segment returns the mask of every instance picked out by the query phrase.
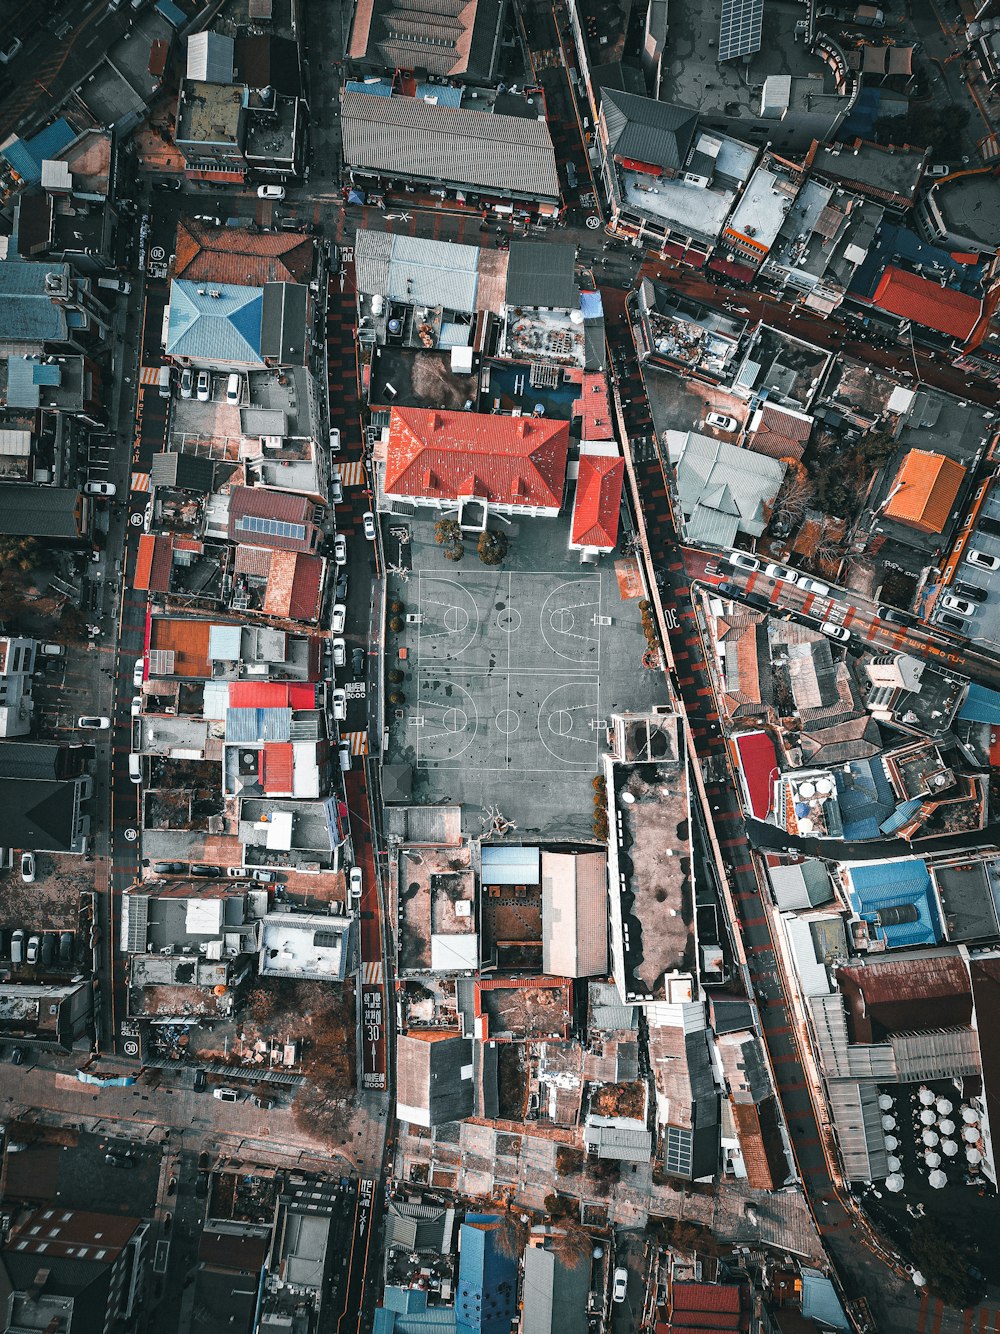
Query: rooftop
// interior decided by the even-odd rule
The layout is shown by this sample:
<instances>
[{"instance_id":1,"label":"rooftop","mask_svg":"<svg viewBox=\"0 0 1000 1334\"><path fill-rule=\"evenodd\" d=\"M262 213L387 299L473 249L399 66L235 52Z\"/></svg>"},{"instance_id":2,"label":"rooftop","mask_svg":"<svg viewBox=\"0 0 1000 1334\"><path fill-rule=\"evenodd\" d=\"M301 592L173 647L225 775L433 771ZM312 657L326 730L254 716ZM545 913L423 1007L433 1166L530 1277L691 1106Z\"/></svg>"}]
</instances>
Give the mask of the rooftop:
<instances>
[{"instance_id":1,"label":"rooftop","mask_svg":"<svg viewBox=\"0 0 1000 1334\"><path fill-rule=\"evenodd\" d=\"M1000 187L993 172L979 171L953 175L942 181L934 183L931 189L931 197L949 231L975 240L991 250L1000 248L1000 230L996 221L1000 213Z\"/></svg>"},{"instance_id":2,"label":"rooftop","mask_svg":"<svg viewBox=\"0 0 1000 1334\"><path fill-rule=\"evenodd\" d=\"M342 982L354 966L352 921L340 917L272 912L263 918L259 963L260 976L276 976Z\"/></svg>"},{"instance_id":3,"label":"rooftop","mask_svg":"<svg viewBox=\"0 0 1000 1334\"><path fill-rule=\"evenodd\" d=\"M492 84L498 59L499 29L504 6L497 0L476 0L472 3L455 4L440 0L428 0L419 8L406 5L400 0L361 0L355 11L347 53L350 60L381 70L420 68L443 79L463 78Z\"/></svg>"},{"instance_id":4,"label":"rooftop","mask_svg":"<svg viewBox=\"0 0 1000 1334\"><path fill-rule=\"evenodd\" d=\"M722 379L736 355L739 341L746 329L746 322L721 313L711 307L643 278L641 284L640 299L650 332L650 352L688 369L696 370L709 377Z\"/></svg>"},{"instance_id":5,"label":"rooftop","mask_svg":"<svg viewBox=\"0 0 1000 1334\"><path fill-rule=\"evenodd\" d=\"M981 315L983 302L976 297L941 285L938 281L890 265L886 269L872 297L872 304L883 310L953 338L965 341L970 336Z\"/></svg>"},{"instance_id":6,"label":"rooftop","mask_svg":"<svg viewBox=\"0 0 1000 1334\"><path fill-rule=\"evenodd\" d=\"M456 849L416 848L400 846L396 867L399 914L399 967L401 974L476 969L479 962L475 884L468 846Z\"/></svg>"},{"instance_id":7,"label":"rooftop","mask_svg":"<svg viewBox=\"0 0 1000 1334\"><path fill-rule=\"evenodd\" d=\"M892 197L911 203L915 198L923 173L928 154L926 150L882 146L858 139L852 144L818 143L812 155L812 167L816 175L851 184L861 192L880 198Z\"/></svg>"}]
</instances>

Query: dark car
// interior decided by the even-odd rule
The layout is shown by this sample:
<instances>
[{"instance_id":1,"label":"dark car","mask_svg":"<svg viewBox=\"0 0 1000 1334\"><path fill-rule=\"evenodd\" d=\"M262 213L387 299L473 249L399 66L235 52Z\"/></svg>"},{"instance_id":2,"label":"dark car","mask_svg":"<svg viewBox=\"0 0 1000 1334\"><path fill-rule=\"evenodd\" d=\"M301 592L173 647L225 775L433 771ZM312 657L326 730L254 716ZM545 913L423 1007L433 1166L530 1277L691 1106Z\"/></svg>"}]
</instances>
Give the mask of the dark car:
<instances>
[{"instance_id":1,"label":"dark car","mask_svg":"<svg viewBox=\"0 0 1000 1334\"><path fill-rule=\"evenodd\" d=\"M201 1092L205 1090L207 1086L207 1076L205 1070L199 1069L195 1072L194 1085L194 1091Z\"/></svg>"},{"instance_id":2,"label":"dark car","mask_svg":"<svg viewBox=\"0 0 1000 1334\"><path fill-rule=\"evenodd\" d=\"M208 1194L210 1183L210 1172L203 1170L198 1173L195 1186L195 1193L197 1198L204 1199Z\"/></svg>"},{"instance_id":3,"label":"dark car","mask_svg":"<svg viewBox=\"0 0 1000 1334\"><path fill-rule=\"evenodd\" d=\"M16 1045L12 1050L10 1056L10 1063L17 1065L20 1065L24 1063L25 1057L24 1049Z\"/></svg>"},{"instance_id":4,"label":"dark car","mask_svg":"<svg viewBox=\"0 0 1000 1334\"><path fill-rule=\"evenodd\" d=\"M111 1152L105 1154L105 1162L109 1165L121 1169L132 1169L135 1165L135 1161L130 1155Z\"/></svg>"},{"instance_id":5,"label":"dark car","mask_svg":"<svg viewBox=\"0 0 1000 1334\"><path fill-rule=\"evenodd\" d=\"M224 874L221 867L217 865L196 863L191 865L190 872L191 876L212 877L220 877Z\"/></svg>"},{"instance_id":6,"label":"dark car","mask_svg":"<svg viewBox=\"0 0 1000 1334\"><path fill-rule=\"evenodd\" d=\"M45 932L42 938L41 951L41 963L45 966L51 966L56 952L56 938L55 933L49 932Z\"/></svg>"},{"instance_id":7,"label":"dark car","mask_svg":"<svg viewBox=\"0 0 1000 1334\"><path fill-rule=\"evenodd\" d=\"M182 182L178 177L171 179L162 179L153 182L152 189L159 191L173 191L180 190L182 186Z\"/></svg>"},{"instance_id":8,"label":"dark car","mask_svg":"<svg viewBox=\"0 0 1000 1334\"><path fill-rule=\"evenodd\" d=\"M64 931L60 933L59 942L59 961L63 964L71 964L73 959L74 933L70 931Z\"/></svg>"},{"instance_id":9,"label":"dark car","mask_svg":"<svg viewBox=\"0 0 1000 1334\"><path fill-rule=\"evenodd\" d=\"M348 583L348 577L346 572L342 572L337 576L335 597L337 601L342 602L346 601L347 597Z\"/></svg>"},{"instance_id":10,"label":"dark car","mask_svg":"<svg viewBox=\"0 0 1000 1334\"><path fill-rule=\"evenodd\" d=\"M734 596L738 594L739 590L738 586L729 581L723 580L717 586L717 591L724 596Z\"/></svg>"},{"instance_id":11,"label":"dark car","mask_svg":"<svg viewBox=\"0 0 1000 1334\"><path fill-rule=\"evenodd\" d=\"M354 674L358 676L364 672L365 664L365 653L363 649L359 647L355 647L352 651L352 666Z\"/></svg>"},{"instance_id":12,"label":"dark car","mask_svg":"<svg viewBox=\"0 0 1000 1334\"><path fill-rule=\"evenodd\" d=\"M181 862L165 861L157 861L152 864L152 869L155 874L163 875L180 874L184 872L186 864Z\"/></svg>"},{"instance_id":13,"label":"dark car","mask_svg":"<svg viewBox=\"0 0 1000 1334\"><path fill-rule=\"evenodd\" d=\"M982 603L988 600L989 590L961 581L957 581L952 587L952 591L963 597L970 599L978 603Z\"/></svg>"},{"instance_id":14,"label":"dark car","mask_svg":"<svg viewBox=\"0 0 1000 1334\"><path fill-rule=\"evenodd\" d=\"M964 635L967 628L966 621L959 617L946 612L939 615L936 622L940 626Z\"/></svg>"},{"instance_id":15,"label":"dark car","mask_svg":"<svg viewBox=\"0 0 1000 1334\"><path fill-rule=\"evenodd\" d=\"M901 610L887 606L879 605L876 609L877 617L885 622L907 626L914 626L918 620L910 614Z\"/></svg>"}]
</instances>

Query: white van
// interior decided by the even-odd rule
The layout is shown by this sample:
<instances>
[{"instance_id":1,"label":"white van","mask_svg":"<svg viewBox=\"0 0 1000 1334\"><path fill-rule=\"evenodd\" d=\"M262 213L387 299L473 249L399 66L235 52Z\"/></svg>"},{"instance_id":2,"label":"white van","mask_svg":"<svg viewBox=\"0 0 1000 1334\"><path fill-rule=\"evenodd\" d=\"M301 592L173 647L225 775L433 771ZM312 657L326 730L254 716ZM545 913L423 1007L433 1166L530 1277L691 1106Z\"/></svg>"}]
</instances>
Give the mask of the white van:
<instances>
[{"instance_id":1,"label":"white van","mask_svg":"<svg viewBox=\"0 0 1000 1334\"><path fill-rule=\"evenodd\" d=\"M140 754L131 751L128 758L129 779L135 784L140 784L142 780L142 775L141 758Z\"/></svg>"},{"instance_id":2,"label":"white van","mask_svg":"<svg viewBox=\"0 0 1000 1334\"><path fill-rule=\"evenodd\" d=\"M236 373L232 373L228 376L227 385L226 400L229 405L238 405L240 401L240 376Z\"/></svg>"},{"instance_id":3,"label":"white van","mask_svg":"<svg viewBox=\"0 0 1000 1334\"><path fill-rule=\"evenodd\" d=\"M168 365L164 365L159 368L158 375L158 389L160 397L165 398L169 398L171 393L171 367Z\"/></svg>"},{"instance_id":4,"label":"white van","mask_svg":"<svg viewBox=\"0 0 1000 1334\"><path fill-rule=\"evenodd\" d=\"M99 278L97 284L99 288L125 294L130 294L132 290L130 282L124 279L106 277L108 278Z\"/></svg>"}]
</instances>

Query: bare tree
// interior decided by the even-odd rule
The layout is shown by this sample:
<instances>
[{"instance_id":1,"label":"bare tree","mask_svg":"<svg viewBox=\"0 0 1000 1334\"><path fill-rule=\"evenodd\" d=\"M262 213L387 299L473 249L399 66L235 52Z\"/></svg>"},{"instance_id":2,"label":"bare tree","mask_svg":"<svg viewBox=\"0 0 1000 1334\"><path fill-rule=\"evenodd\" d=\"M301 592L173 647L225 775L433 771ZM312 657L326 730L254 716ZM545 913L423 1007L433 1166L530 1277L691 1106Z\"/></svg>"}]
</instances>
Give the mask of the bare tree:
<instances>
[{"instance_id":1,"label":"bare tree","mask_svg":"<svg viewBox=\"0 0 1000 1334\"><path fill-rule=\"evenodd\" d=\"M552 1252L567 1268L576 1269L591 1257L593 1244L590 1235L581 1225L573 1223L566 1226L552 1235L550 1245Z\"/></svg>"},{"instance_id":2,"label":"bare tree","mask_svg":"<svg viewBox=\"0 0 1000 1334\"><path fill-rule=\"evenodd\" d=\"M795 460L785 460L788 464L788 468L777 495L772 503L770 515L772 522L776 519L791 526L801 522L813 497L814 486L805 468Z\"/></svg>"}]
</instances>

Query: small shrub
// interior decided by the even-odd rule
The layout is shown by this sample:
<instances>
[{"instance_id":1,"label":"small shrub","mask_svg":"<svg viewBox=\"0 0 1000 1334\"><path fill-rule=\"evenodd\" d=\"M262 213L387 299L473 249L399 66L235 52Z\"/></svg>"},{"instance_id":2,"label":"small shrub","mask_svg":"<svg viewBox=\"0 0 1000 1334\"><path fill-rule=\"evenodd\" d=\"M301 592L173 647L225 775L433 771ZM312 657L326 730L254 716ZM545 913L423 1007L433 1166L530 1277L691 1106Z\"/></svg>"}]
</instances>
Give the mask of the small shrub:
<instances>
[{"instance_id":1,"label":"small shrub","mask_svg":"<svg viewBox=\"0 0 1000 1334\"><path fill-rule=\"evenodd\" d=\"M392 617L388 622L388 629L392 632L397 634L401 632L403 628L403 621L398 617Z\"/></svg>"},{"instance_id":2,"label":"small shrub","mask_svg":"<svg viewBox=\"0 0 1000 1334\"><path fill-rule=\"evenodd\" d=\"M387 672L387 678L390 683L395 684L401 683L404 679L404 673L398 669L392 669Z\"/></svg>"},{"instance_id":3,"label":"small shrub","mask_svg":"<svg viewBox=\"0 0 1000 1334\"><path fill-rule=\"evenodd\" d=\"M446 559L456 563L461 561L465 553L465 548L463 543L459 542L456 542L446 547L444 553Z\"/></svg>"},{"instance_id":4,"label":"small shrub","mask_svg":"<svg viewBox=\"0 0 1000 1334\"><path fill-rule=\"evenodd\" d=\"M393 600L389 605L389 610L392 615L401 615L404 610L403 604L397 600Z\"/></svg>"},{"instance_id":5,"label":"small shrub","mask_svg":"<svg viewBox=\"0 0 1000 1334\"><path fill-rule=\"evenodd\" d=\"M398 691L393 691L388 697L389 703L398 706L405 703L405 697L403 693Z\"/></svg>"}]
</instances>

